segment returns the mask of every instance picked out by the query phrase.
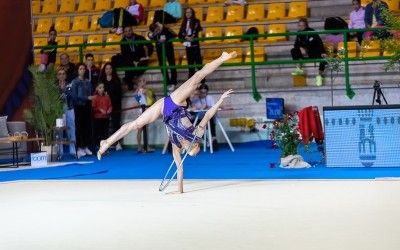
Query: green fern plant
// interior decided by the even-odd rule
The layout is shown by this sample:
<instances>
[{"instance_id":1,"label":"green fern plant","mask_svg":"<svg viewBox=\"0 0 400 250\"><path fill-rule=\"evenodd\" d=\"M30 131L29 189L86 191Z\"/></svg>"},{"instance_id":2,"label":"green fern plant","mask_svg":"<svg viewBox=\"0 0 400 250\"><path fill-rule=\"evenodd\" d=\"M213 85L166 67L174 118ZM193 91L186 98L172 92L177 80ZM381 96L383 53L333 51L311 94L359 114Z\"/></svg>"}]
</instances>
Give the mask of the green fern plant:
<instances>
[{"instance_id":1,"label":"green fern plant","mask_svg":"<svg viewBox=\"0 0 400 250\"><path fill-rule=\"evenodd\" d=\"M33 94L31 98L31 108L24 110L23 115L25 121L31 125L32 125L39 135L44 138L44 145L49 146L52 140L54 131L53 129L56 125L56 119L61 117L63 113L63 105L58 87L56 81L56 74L54 70L47 70L43 72L38 72L34 66L30 66L29 69L32 75L33 83Z\"/></svg>"}]
</instances>

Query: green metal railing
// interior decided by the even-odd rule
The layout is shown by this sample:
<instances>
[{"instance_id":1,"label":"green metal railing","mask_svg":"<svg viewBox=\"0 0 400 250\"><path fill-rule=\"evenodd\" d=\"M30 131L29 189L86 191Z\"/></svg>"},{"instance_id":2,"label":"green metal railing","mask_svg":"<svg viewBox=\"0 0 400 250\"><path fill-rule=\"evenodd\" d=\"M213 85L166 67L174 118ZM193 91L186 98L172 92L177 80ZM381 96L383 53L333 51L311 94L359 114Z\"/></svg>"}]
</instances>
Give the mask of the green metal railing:
<instances>
[{"instance_id":1,"label":"green metal railing","mask_svg":"<svg viewBox=\"0 0 400 250\"><path fill-rule=\"evenodd\" d=\"M258 38L276 37L281 36L285 37L290 36L301 35L342 33L344 38L344 68L346 92L349 98L352 99L355 94L350 85L349 62L354 61L381 60L387 60L391 58L387 56L349 58L348 53L348 34L351 32L355 32L376 31L389 30L389 28L367 28L363 29L328 30L321 31L291 32L267 34L258 34L222 37L205 37L193 39L195 41L222 40L239 39L246 39L249 41L250 49L250 62L230 63L224 63L222 67L245 66L250 66L251 69L252 93L255 100L258 101L262 98L257 89L256 82L256 66L263 65L295 64L298 63L307 63L326 62L327 60L322 58L320 59L283 60L269 60L261 62L255 62L254 45ZM167 66L165 58L166 54L165 49L165 44L162 44L162 65L158 66L136 67L121 67L117 69L118 71L137 70L162 69L163 73L164 91L164 95L167 95L166 77L168 69L197 68L204 65L183 65ZM78 47L79 49L79 54L80 62L83 62L84 53L83 52L85 47L127 44L133 43L138 44L144 44L155 43L155 41L149 40L144 41L124 42L105 42L99 43L66 45L50 46L38 46L33 48L36 49ZM182 42L182 39L172 39L167 42Z\"/></svg>"}]
</instances>

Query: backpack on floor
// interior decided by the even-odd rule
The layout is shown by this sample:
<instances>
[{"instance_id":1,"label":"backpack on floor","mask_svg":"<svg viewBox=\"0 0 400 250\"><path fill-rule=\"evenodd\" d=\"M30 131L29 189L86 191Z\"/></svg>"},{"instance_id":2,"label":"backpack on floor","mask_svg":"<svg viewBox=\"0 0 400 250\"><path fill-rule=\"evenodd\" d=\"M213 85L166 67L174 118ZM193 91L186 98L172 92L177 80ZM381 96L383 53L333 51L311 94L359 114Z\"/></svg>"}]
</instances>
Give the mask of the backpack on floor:
<instances>
[{"instance_id":1,"label":"backpack on floor","mask_svg":"<svg viewBox=\"0 0 400 250\"><path fill-rule=\"evenodd\" d=\"M98 24L103 28L111 28L113 27L113 23L114 15L113 11L106 11L98 20Z\"/></svg>"},{"instance_id":2,"label":"backpack on floor","mask_svg":"<svg viewBox=\"0 0 400 250\"><path fill-rule=\"evenodd\" d=\"M330 18L326 18L324 26L325 31L326 30L335 30L344 29L348 29L348 25L346 21L340 17L328 17ZM337 33L331 33L334 34L339 34Z\"/></svg>"}]
</instances>

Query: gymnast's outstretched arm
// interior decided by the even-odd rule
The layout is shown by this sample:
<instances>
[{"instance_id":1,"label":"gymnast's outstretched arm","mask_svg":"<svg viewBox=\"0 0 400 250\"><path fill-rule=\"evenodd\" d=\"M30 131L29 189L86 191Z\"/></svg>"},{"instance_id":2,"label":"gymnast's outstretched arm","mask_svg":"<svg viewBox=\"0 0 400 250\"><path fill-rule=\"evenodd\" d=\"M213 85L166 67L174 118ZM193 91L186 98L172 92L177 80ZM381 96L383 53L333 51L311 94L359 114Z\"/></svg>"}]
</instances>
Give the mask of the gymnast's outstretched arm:
<instances>
[{"instance_id":1,"label":"gymnast's outstretched arm","mask_svg":"<svg viewBox=\"0 0 400 250\"><path fill-rule=\"evenodd\" d=\"M221 56L213 61L205 65L202 69L198 71L189 79L184 83L170 95L175 104L182 105L186 105L186 100L198 87L198 86L205 77L210 74L214 71L223 63L237 56L237 54L235 51L228 54L227 52L223 52Z\"/></svg>"}]
</instances>

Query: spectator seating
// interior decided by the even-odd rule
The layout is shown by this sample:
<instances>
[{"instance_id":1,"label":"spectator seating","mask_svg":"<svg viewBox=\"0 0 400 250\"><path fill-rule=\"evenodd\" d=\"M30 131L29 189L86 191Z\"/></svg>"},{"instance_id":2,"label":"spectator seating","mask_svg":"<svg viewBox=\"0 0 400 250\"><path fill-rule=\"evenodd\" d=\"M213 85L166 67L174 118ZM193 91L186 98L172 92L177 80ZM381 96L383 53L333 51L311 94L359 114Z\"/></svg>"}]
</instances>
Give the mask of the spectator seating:
<instances>
[{"instance_id":1,"label":"spectator seating","mask_svg":"<svg viewBox=\"0 0 400 250\"><path fill-rule=\"evenodd\" d=\"M290 19L294 19L302 17L307 17L307 2L290 2L289 6L288 17Z\"/></svg>"},{"instance_id":2,"label":"spectator seating","mask_svg":"<svg viewBox=\"0 0 400 250\"><path fill-rule=\"evenodd\" d=\"M226 17L225 22L227 22L231 23L240 21L244 19L244 6L242 5L232 5L227 7Z\"/></svg>"},{"instance_id":3,"label":"spectator seating","mask_svg":"<svg viewBox=\"0 0 400 250\"><path fill-rule=\"evenodd\" d=\"M225 32L225 37L234 36L238 36L243 35L243 26L227 26ZM238 43L240 42L240 38L236 38L234 39L228 39L224 40L224 43Z\"/></svg>"},{"instance_id":4,"label":"spectator seating","mask_svg":"<svg viewBox=\"0 0 400 250\"><path fill-rule=\"evenodd\" d=\"M80 0L79 3L77 11L80 12L89 12L93 11L94 1L92 0Z\"/></svg>"},{"instance_id":5,"label":"spectator seating","mask_svg":"<svg viewBox=\"0 0 400 250\"><path fill-rule=\"evenodd\" d=\"M93 35L89 35L87 39L87 44L102 43L103 41L103 35L101 34L91 34ZM102 45L98 45L96 46L90 46L86 47L86 50L89 51L100 51L104 50L103 46Z\"/></svg>"},{"instance_id":6,"label":"spectator seating","mask_svg":"<svg viewBox=\"0 0 400 250\"><path fill-rule=\"evenodd\" d=\"M219 6L215 6L211 7L208 7L207 12L205 23L217 23L223 21L223 17L224 13L223 7Z\"/></svg>"},{"instance_id":7,"label":"spectator seating","mask_svg":"<svg viewBox=\"0 0 400 250\"><path fill-rule=\"evenodd\" d=\"M50 28L52 25L52 18L40 18L37 25L36 32L34 33L39 34L46 34L48 33Z\"/></svg>"},{"instance_id":8,"label":"spectator seating","mask_svg":"<svg viewBox=\"0 0 400 250\"><path fill-rule=\"evenodd\" d=\"M68 44L70 45L83 44L84 42L84 40L83 35L73 35L75 36L70 36L68 39ZM68 47L67 50L68 53L73 52L77 52L79 51L79 47Z\"/></svg>"},{"instance_id":9,"label":"spectator seating","mask_svg":"<svg viewBox=\"0 0 400 250\"><path fill-rule=\"evenodd\" d=\"M265 58L264 47L254 47L254 61L257 62L261 62L265 61ZM246 48L246 55L245 62L251 62L251 47L247 47L249 48Z\"/></svg>"},{"instance_id":10,"label":"spectator seating","mask_svg":"<svg viewBox=\"0 0 400 250\"><path fill-rule=\"evenodd\" d=\"M264 4L252 4L248 6L247 9L246 21L251 21L249 22L258 21L264 20L265 14L265 8Z\"/></svg>"},{"instance_id":11,"label":"spectator seating","mask_svg":"<svg viewBox=\"0 0 400 250\"><path fill-rule=\"evenodd\" d=\"M62 0L60 7L60 8L59 12L62 13L71 13L75 12L76 5L76 1L74 0Z\"/></svg>"},{"instance_id":12,"label":"spectator seating","mask_svg":"<svg viewBox=\"0 0 400 250\"><path fill-rule=\"evenodd\" d=\"M286 25L284 24L270 24L268 28L268 34L285 33L286 33ZM270 36L272 37L267 37L267 42L271 42L286 41L286 37L284 36Z\"/></svg>"},{"instance_id":13,"label":"spectator seating","mask_svg":"<svg viewBox=\"0 0 400 250\"><path fill-rule=\"evenodd\" d=\"M348 56L349 58L353 58L357 57L357 42L353 41L348 41L348 45L347 43L348 49ZM338 50L343 50L344 52L344 42L339 42L338 45ZM333 45L332 46L333 48Z\"/></svg>"},{"instance_id":14,"label":"spectator seating","mask_svg":"<svg viewBox=\"0 0 400 250\"><path fill-rule=\"evenodd\" d=\"M361 53L360 53L362 57L373 57L380 56L380 43L381 42L372 40L373 41L370 41L365 44L362 45L364 45L362 49L361 48Z\"/></svg>"},{"instance_id":15,"label":"spectator seating","mask_svg":"<svg viewBox=\"0 0 400 250\"><path fill-rule=\"evenodd\" d=\"M70 17L68 16L60 16L62 17L57 17L55 20L55 29L56 29L58 33L69 32L70 30Z\"/></svg>"},{"instance_id":16,"label":"spectator seating","mask_svg":"<svg viewBox=\"0 0 400 250\"><path fill-rule=\"evenodd\" d=\"M111 10L111 0L96 0L95 6L95 10L98 11L107 11Z\"/></svg>"},{"instance_id":17,"label":"spectator seating","mask_svg":"<svg viewBox=\"0 0 400 250\"><path fill-rule=\"evenodd\" d=\"M36 0L35 0L33 1L32 2L32 13L33 15L37 15L41 13L41 5L40 1Z\"/></svg>"},{"instance_id":18,"label":"spectator seating","mask_svg":"<svg viewBox=\"0 0 400 250\"><path fill-rule=\"evenodd\" d=\"M285 18L286 9L285 7L285 3L280 2L278 3L272 3L268 5L268 11L267 16L264 20L268 21L269 20L276 20Z\"/></svg>"},{"instance_id":19,"label":"spectator seating","mask_svg":"<svg viewBox=\"0 0 400 250\"><path fill-rule=\"evenodd\" d=\"M41 13L44 14L53 14L57 13L58 9L57 11L58 5L58 1L56 0L45 0L43 4L43 8Z\"/></svg>"},{"instance_id":20,"label":"spectator seating","mask_svg":"<svg viewBox=\"0 0 400 250\"><path fill-rule=\"evenodd\" d=\"M87 31L89 28L89 20L88 16L84 15L86 16L76 16L73 18L73 22L71 31L74 32L78 32Z\"/></svg>"}]
</instances>

